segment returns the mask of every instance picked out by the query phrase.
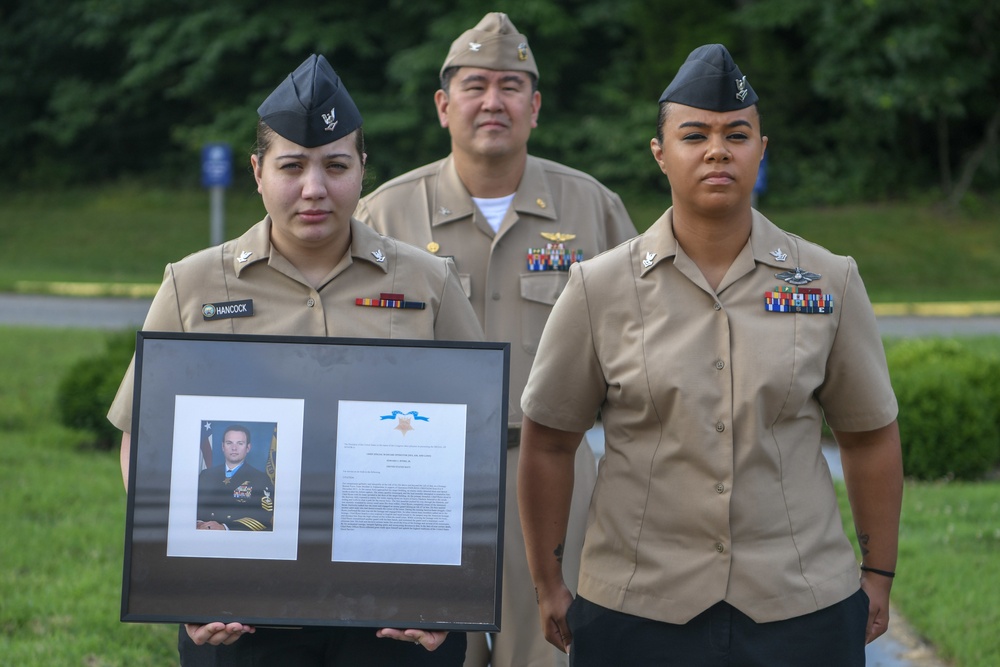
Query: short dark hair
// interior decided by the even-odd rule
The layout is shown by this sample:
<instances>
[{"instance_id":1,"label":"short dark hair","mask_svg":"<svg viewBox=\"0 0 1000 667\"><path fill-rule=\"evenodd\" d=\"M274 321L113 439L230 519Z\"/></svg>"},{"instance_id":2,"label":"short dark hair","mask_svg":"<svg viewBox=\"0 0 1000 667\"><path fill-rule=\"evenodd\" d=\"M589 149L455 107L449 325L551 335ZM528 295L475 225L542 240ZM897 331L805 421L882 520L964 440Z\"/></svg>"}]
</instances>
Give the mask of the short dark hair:
<instances>
[{"instance_id":1,"label":"short dark hair","mask_svg":"<svg viewBox=\"0 0 1000 667\"><path fill-rule=\"evenodd\" d=\"M223 438L225 438L225 434L233 431L237 432L241 432L246 435L246 440L247 444L251 444L251 436L250 432L248 428L242 425L238 424L234 424L229 426L224 430L223 434Z\"/></svg>"},{"instance_id":2,"label":"short dark hair","mask_svg":"<svg viewBox=\"0 0 1000 667\"><path fill-rule=\"evenodd\" d=\"M440 76L440 83L441 89L448 95L450 84L455 74L460 67L458 66L452 66L443 70ZM538 79L532 72L524 72L530 80L532 93L536 92L538 87Z\"/></svg>"}]
</instances>

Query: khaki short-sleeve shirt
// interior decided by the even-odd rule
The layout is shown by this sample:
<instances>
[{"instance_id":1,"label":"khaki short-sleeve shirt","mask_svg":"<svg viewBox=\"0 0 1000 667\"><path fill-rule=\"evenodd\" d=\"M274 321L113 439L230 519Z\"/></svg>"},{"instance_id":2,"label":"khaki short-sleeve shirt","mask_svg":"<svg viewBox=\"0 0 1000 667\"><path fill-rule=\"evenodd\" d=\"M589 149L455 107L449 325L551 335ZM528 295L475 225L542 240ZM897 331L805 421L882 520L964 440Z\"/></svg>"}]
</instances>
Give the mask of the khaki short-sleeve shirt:
<instances>
[{"instance_id":1,"label":"khaki short-sleeve shirt","mask_svg":"<svg viewBox=\"0 0 1000 667\"><path fill-rule=\"evenodd\" d=\"M163 281L153 301L143 326L144 330L238 334L284 334L288 335L455 340L483 340L482 330L464 294L453 264L381 235L356 220L351 220L352 245L348 254L317 289L308 284L299 271L270 245L270 218L266 218L237 239L201 251L166 267ZM128 433L131 429L133 370L131 364L107 417L118 428ZM356 298L379 298L382 293L403 294L406 300L425 302L425 309L394 309L356 306ZM252 304L252 317L205 317L205 304L237 304Z\"/></svg>"},{"instance_id":2,"label":"khaki short-sleeve shirt","mask_svg":"<svg viewBox=\"0 0 1000 667\"><path fill-rule=\"evenodd\" d=\"M566 270L529 270L529 248L545 248L546 244L557 243L587 259L636 235L635 229L619 197L589 175L554 162L529 156L523 175L511 205L497 232L492 229L456 172L452 156L390 180L360 202L355 216L382 233L455 261L465 291L489 340L511 343L509 424L521 427L520 394L526 382L547 317L568 279Z\"/></svg>"},{"instance_id":3,"label":"khaki short-sleeve shirt","mask_svg":"<svg viewBox=\"0 0 1000 667\"><path fill-rule=\"evenodd\" d=\"M580 595L605 607L670 623L684 623L723 599L760 623L799 616L841 601L859 588L857 564L842 527L831 476L819 443L823 415L835 430L864 431L884 427L896 417L896 404L873 311L854 262L780 230L755 211L750 239L715 291L676 242L669 209L645 234L571 270L570 282L549 318L522 402L525 414L538 423L570 432L590 428L599 409L606 433L606 457L601 466L591 507L579 584ZM775 274L800 270L820 275L802 287L821 290L823 312L768 312L765 297L777 287L794 288Z\"/></svg>"}]
</instances>

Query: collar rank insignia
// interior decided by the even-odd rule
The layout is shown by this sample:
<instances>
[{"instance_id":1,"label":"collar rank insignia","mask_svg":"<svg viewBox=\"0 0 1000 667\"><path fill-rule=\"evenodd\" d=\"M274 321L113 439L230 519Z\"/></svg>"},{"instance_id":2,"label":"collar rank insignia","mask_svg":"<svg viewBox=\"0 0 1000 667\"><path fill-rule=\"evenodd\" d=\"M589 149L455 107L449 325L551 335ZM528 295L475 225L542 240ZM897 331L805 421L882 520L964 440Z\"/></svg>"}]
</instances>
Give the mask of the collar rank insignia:
<instances>
[{"instance_id":1,"label":"collar rank insignia","mask_svg":"<svg viewBox=\"0 0 1000 667\"><path fill-rule=\"evenodd\" d=\"M323 122L326 123L325 131L334 131L338 121L336 120L335 113L335 107L332 107L329 114L323 113L322 116Z\"/></svg>"},{"instance_id":2,"label":"collar rank insignia","mask_svg":"<svg viewBox=\"0 0 1000 667\"><path fill-rule=\"evenodd\" d=\"M243 263L247 262L250 257L253 253L250 251L243 251L237 258L238 263Z\"/></svg>"},{"instance_id":3,"label":"collar rank insignia","mask_svg":"<svg viewBox=\"0 0 1000 667\"><path fill-rule=\"evenodd\" d=\"M656 253L651 252L647 252L646 257L642 262L643 267L648 268L652 266Z\"/></svg>"},{"instance_id":4,"label":"collar rank insignia","mask_svg":"<svg viewBox=\"0 0 1000 667\"><path fill-rule=\"evenodd\" d=\"M576 238L575 234L567 234L556 232L541 232L540 234L543 238L557 243L561 243L572 240Z\"/></svg>"},{"instance_id":5,"label":"collar rank insignia","mask_svg":"<svg viewBox=\"0 0 1000 667\"><path fill-rule=\"evenodd\" d=\"M440 206L438 210L438 214L442 216L447 216L451 214L451 210L443 206Z\"/></svg>"},{"instance_id":6,"label":"collar rank insignia","mask_svg":"<svg viewBox=\"0 0 1000 667\"><path fill-rule=\"evenodd\" d=\"M381 293L379 298L356 298L355 302L357 306L384 308L405 309L418 309L423 310L426 306L425 302L411 301L405 300L404 294L398 293Z\"/></svg>"},{"instance_id":7,"label":"collar rank insignia","mask_svg":"<svg viewBox=\"0 0 1000 667\"><path fill-rule=\"evenodd\" d=\"M819 274L813 273L797 267L792 271L788 271L775 274L775 277L788 283L794 285L804 285L823 277Z\"/></svg>"},{"instance_id":8,"label":"collar rank insignia","mask_svg":"<svg viewBox=\"0 0 1000 667\"><path fill-rule=\"evenodd\" d=\"M475 52L479 52L482 46L482 44L481 43L473 42L469 42L469 47L470 51Z\"/></svg>"},{"instance_id":9,"label":"collar rank insignia","mask_svg":"<svg viewBox=\"0 0 1000 667\"><path fill-rule=\"evenodd\" d=\"M773 256L777 262L784 262L787 258L787 254L783 252L779 247L778 249L771 251L769 254Z\"/></svg>"},{"instance_id":10,"label":"collar rank insignia","mask_svg":"<svg viewBox=\"0 0 1000 667\"><path fill-rule=\"evenodd\" d=\"M374 258L376 262L380 263L384 262L386 258L384 254L381 249L377 249L371 253Z\"/></svg>"},{"instance_id":11,"label":"collar rank insignia","mask_svg":"<svg viewBox=\"0 0 1000 667\"><path fill-rule=\"evenodd\" d=\"M735 97L741 102L743 102L747 96L749 92L747 80L747 76L743 76L742 79L735 80L737 91Z\"/></svg>"}]
</instances>

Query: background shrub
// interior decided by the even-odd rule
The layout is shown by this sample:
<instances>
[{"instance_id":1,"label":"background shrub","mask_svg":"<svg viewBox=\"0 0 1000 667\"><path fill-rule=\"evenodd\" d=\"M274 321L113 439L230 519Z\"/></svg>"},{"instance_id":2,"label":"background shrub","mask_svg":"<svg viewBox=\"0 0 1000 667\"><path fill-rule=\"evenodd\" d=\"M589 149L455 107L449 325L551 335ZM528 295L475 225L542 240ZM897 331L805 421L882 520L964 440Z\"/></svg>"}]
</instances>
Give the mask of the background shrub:
<instances>
[{"instance_id":1,"label":"background shrub","mask_svg":"<svg viewBox=\"0 0 1000 667\"><path fill-rule=\"evenodd\" d=\"M135 348L135 331L125 331L109 335L103 352L97 356L83 359L68 369L59 384L57 393L60 421L64 426L89 432L93 435L92 445L99 449L111 449L120 442L120 433L106 418L107 412L115 396Z\"/></svg>"},{"instance_id":2,"label":"background shrub","mask_svg":"<svg viewBox=\"0 0 1000 667\"><path fill-rule=\"evenodd\" d=\"M956 478L961 479L978 479L1000 463L1000 360L977 353L955 340L941 339L904 340L887 350L889 367L899 406L899 420L905 474L918 479Z\"/></svg>"}]
</instances>

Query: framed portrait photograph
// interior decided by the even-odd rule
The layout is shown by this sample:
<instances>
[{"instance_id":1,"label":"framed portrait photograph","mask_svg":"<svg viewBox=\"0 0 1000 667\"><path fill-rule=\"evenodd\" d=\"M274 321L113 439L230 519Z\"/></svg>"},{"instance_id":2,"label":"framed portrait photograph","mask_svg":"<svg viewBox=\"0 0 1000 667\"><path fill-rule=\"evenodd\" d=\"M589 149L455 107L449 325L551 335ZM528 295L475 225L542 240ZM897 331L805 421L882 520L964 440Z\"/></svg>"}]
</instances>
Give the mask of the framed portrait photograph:
<instances>
[{"instance_id":1,"label":"framed portrait photograph","mask_svg":"<svg viewBox=\"0 0 1000 667\"><path fill-rule=\"evenodd\" d=\"M142 332L137 337L121 620L135 622L240 622L253 625L397 627L489 632L500 630L509 353L509 343L489 343Z\"/></svg>"}]
</instances>

